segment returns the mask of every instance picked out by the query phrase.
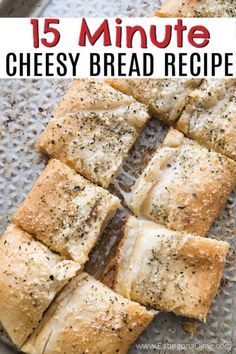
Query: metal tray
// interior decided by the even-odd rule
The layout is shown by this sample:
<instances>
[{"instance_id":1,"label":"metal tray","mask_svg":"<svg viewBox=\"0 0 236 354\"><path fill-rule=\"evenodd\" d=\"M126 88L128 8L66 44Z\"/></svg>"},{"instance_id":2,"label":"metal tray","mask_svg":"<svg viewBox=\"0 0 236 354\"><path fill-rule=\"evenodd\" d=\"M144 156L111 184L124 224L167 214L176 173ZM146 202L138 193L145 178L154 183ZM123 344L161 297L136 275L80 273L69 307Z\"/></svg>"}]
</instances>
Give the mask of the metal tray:
<instances>
[{"instance_id":1,"label":"metal tray","mask_svg":"<svg viewBox=\"0 0 236 354\"><path fill-rule=\"evenodd\" d=\"M65 91L69 83L69 80L0 80L0 109L2 113L0 119L0 231L3 231L9 221L9 218L31 188L34 181L45 165L46 157L36 152L34 148L35 141L46 124L55 105L59 98ZM214 301L206 324L165 313L159 314L130 350L130 354L153 353L236 353L236 258L235 254L236 244L235 236L236 224L236 196L233 192L227 204L218 219L210 230L210 236L229 241L232 247L228 258L224 275L219 293ZM42 16L75 17L88 16L92 17L119 16L150 16L159 5L158 1L149 3L144 0L139 0L135 2L122 0L108 0L83 2L74 0L52 0L42 12ZM111 187L111 191L125 197L135 179L148 162L157 145L162 141L168 129L153 118L146 128L123 166L123 170ZM127 209L122 208L105 231L97 246L91 254L90 261L86 266L86 270L98 277L107 258L117 243L120 236L120 229L127 213ZM3 331L0 340L0 354L12 354L16 351Z\"/></svg>"}]
</instances>

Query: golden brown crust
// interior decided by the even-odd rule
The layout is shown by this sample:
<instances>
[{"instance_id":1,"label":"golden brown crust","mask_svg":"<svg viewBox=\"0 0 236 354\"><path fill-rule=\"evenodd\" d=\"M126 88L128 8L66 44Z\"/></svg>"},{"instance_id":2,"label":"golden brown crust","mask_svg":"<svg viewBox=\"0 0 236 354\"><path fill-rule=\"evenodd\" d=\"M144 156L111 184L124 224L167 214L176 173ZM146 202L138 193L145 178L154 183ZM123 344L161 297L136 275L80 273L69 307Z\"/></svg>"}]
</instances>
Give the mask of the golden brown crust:
<instances>
[{"instance_id":1,"label":"golden brown crust","mask_svg":"<svg viewBox=\"0 0 236 354\"><path fill-rule=\"evenodd\" d=\"M156 11L155 15L159 17L236 17L236 8L234 0L226 0L228 1L220 0L166 0L163 4L160 9Z\"/></svg>"},{"instance_id":2,"label":"golden brown crust","mask_svg":"<svg viewBox=\"0 0 236 354\"><path fill-rule=\"evenodd\" d=\"M0 250L1 254L0 271L0 320L14 343L19 346L21 346L39 322L43 314L58 293L68 281L69 279L73 277L80 268L78 264L72 261L64 260L59 256L53 253L45 246L39 242L32 239L30 235L20 229L12 224L7 229L0 239Z\"/></svg>"},{"instance_id":3,"label":"golden brown crust","mask_svg":"<svg viewBox=\"0 0 236 354\"><path fill-rule=\"evenodd\" d=\"M126 79L110 79L105 81L115 88L128 95L132 96L143 104L147 105L152 115L170 125L174 124L180 115L187 102L187 98L192 89L198 86L202 80L198 79Z\"/></svg>"},{"instance_id":4,"label":"golden brown crust","mask_svg":"<svg viewBox=\"0 0 236 354\"><path fill-rule=\"evenodd\" d=\"M32 190L28 195L25 200L13 216L13 222L43 242L53 250L77 261L82 265L87 261L89 253L95 244L104 227L116 211L120 203L118 198L113 196L107 191L100 187L94 185L58 160L51 160L36 182Z\"/></svg>"},{"instance_id":5,"label":"golden brown crust","mask_svg":"<svg viewBox=\"0 0 236 354\"><path fill-rule=\"evenodd\" d=\"M58 353L83 354L83 353L96 354L102 353L105 354L118 353L123 354L127 353L129 346L132 344L153 318L153 314L138 304L125 299L97 281L86 273L83 273L74 279L66 286L62 292L45 315L39 326L26 343L23 349L26 353L35 354L54 354Z\"/></svg>"},{"instance_id":6,"label":"golden brown crust","mask_svg":"<svg viewBox=\"0 0 236 354\"><path fill-rule=\"evenodd\" d=\"M224 204L228 195L236 183L236 163L232 160L224 156L213 151L208 150L197 143L184 137L182 133L176 130L170 130L161 146L160 146L150 162L137 181L133 188L131 200L128 202L130 207L137 215L141 215L147 217L156 222L164 225L171 229L176 230L184 231L202 236L206 233L210 226L217 216L221 208Z\"/></svg>"},{"instance_id":7,"label":"golden brown crust","mask_svg":"<svg viewBox=\"0 0 236 354\"><path fill-rule=\"evenodd\" d=\"M115 254L112 258L107 261L103 270L98 280L102 282L105 285L114 290L115 282L117 276L118 268L118 255L116 252Z\"/></svg>"},{"instance_id":8,"label":"golden brown crust","mask_svg":"<svg viewBox=\"0 0 236 354\"><path fill-rule=\"evenodd\" d=\"M39 150L66 163L88 179L104 187L108 186L116 174L118 173L123 160L126 156L139 135L141 130L149 118L146 108L132 98L119 92L102 82L97 80L75 80L55 111L53 117L39 139L37 146Z\"/></svg>"},{"instance_id":9,"label":"golden brown crust","mask_svg":"<svg viewBox=\"0 0 236 354\"><path fill-rule=\"evenodd\" d=\"M229 243L169 230L162 226L149 221L138 219L134 217L130 217L127 222L123 240L119 247L118 257L116 259L118 269L114 289L120 294L132 300L161 310L174 312L176 314L196 318L205 321L210 306L219 286L223 271L224 264L224 260L229 248Z\"/></svg>"},{"instance_id":10,"label":"golden brown crust","mask_svg":"<svg viewBox=\"0 0 236 354\"><path fill-rule=\"evenodd\" d=\"M188 103L178 122L177 127L189 137L197 141L207 147L223 154L235 160L236 160L236 79L210 79L204 81L200 87L192 92L189 96Z\"/></svg>"}]
</instances>

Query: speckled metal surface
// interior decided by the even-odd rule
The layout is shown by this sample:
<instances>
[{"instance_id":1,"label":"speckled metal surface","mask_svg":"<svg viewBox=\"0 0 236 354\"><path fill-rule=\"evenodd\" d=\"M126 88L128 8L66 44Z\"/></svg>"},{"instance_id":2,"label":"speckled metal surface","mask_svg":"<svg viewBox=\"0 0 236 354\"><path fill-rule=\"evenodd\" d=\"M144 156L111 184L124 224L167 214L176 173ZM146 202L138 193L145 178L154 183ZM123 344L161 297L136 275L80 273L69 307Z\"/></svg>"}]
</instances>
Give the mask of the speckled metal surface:
<instances>
[{"instance_id":1,"label":"speckled metal surface","mask_svg":"<svg viewBox=\"0 0 236 354\"><path fill-rule=\"evenodd\" d=\"M34 143L49 118L54 106L69 84L69 80L0 80L0 87L0 140L0 226L1 232L6 227L10 216L30 189L39 172L43 169L46 161L45 157L34 150ZM235 196L233 192L226 206L210 231L210 235L230 242L232 247L228 258L223 280L219 293L214 301L211 311L205 324L165 313L158 315L149 327L132 347L130 353L134 354L149 353L203 353L212 352L221 354L226 353L236 353L236 302L235 298L236 288L236 260L235 253L236 209ZM42 13L42 16L64 16L71 17L88 16L92 17L115 16L150 16L159 5L159 1L154 2L122 0L94 0L85 2L72 0L52 0ZM153 119L148 125L132 151L130 157L124 164L123 171L111 187L112 192L125 194L129 192L129 187L148 161L159 142L163 139L167 129ZM115 243L120 231L120 226L127 212L125 209L120 211L106 231L100 242L91 255L91 261L87 266L87 270L98 275L105 257ZM10 343L4 333L1 338L0 354L16 353L13 347L3 344L3 342ZM195 333L190 334L192 328L195 328Z\"/></svg>"}]
</instances>

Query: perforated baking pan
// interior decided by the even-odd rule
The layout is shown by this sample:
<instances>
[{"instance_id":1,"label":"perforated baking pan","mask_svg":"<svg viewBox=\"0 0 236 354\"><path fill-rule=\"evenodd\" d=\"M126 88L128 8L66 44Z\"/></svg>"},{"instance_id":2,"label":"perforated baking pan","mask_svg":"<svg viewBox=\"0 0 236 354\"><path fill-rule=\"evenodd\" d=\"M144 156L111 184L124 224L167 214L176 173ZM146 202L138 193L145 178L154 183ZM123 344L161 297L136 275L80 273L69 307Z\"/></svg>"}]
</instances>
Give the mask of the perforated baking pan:
<instances>
[{"instance_id":1,"label":"perforated baking pan","mask_svg":"<svg viewBox=\"0 0 236 354\"><path fill-rule=\"evenodd\" d=\"M32 186L39 173L45 165L47 158L35 151L34 143L48 121L54 107L70 83L68 80L0 80L0 197L0 231L3 231L9 221L10 216L21 202ZM219 292L213 303L206 324L165 313L159 314L130 350L130 354L157 353L165 354L186 353L216 353L220 354L231 353L236 353L236 254L236 196L234 191L220 215L209 232L209 236L228 241L231 245L231 250L227 259L226 268ZM52 0L40 15L47 17L75 17L88 16L93 17L138 16L150 16L159 5L158 1L154 2L147 2L143 0L132 1L118 0L92 0L88 2L72 0ZM149 123L123 166L123 171L116 179L111 187L110 191L121 196L129 192L131 186L141 171L145 167L158 145L164 138L167 128L153 118ZM90 261L86 266L87 271L98 277L106 260L110 257L121 234L120 230L128 211L124 206L119 212L105 231L90 257ZM3 330L0 339L0 354L16 353L16 349L12 345Z\"/></svg>"}]
</instances>

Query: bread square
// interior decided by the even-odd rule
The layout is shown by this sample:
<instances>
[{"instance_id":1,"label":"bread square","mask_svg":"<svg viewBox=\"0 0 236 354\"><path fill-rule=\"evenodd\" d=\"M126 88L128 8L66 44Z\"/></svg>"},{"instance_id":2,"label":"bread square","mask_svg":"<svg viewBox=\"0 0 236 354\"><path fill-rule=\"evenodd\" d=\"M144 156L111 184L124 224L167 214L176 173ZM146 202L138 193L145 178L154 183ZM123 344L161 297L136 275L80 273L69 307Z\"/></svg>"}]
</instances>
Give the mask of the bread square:
<instances>
[{"instance_id":1,"label":"bread square","mask_svg":"<svg viewBox=\"0 0 236 354\"><path fill-rule=\"evenodd\" d=\"M35 240L27 233L23 231L12 223L3 234L0 239L0 250L1 254L0 271L0 320L12 340L16 345L21 346L37 325L46 310L57 294L72 277L75 276L80 267L76 262L65 260L58 255L49 250L46 246Z\"/></svg>"},{"instance_id":2,"label":"bread square","mask_svg":"<svg viewBox=\"0 0 236 354\"><path fill-rule=\"evenodd\" d=\"M211 79L203 81L205 82L197 89L190 93L187 105L178 122L177 127L180 130L189 137L197 141L208 148L212 149L225 155L230 158L236 160L236 79Z\"/></svg>"},{"instance_id":3,"label":"bread square","mask_svg":"<svg viewBox=\"0 0 236 354\"><path fill-rule=\"evenodd\" d=\"M17 225L44 243L53 250L66 257L77 261L82 266L88 259L88 255L108 222L114 215L120 203L119 199L100 187L93 184L63 163L55 159L50 161L45 169L41 174L29 194L13 216L12 220Z\"/></svg>"},{"instance_id":4,"label":"bread square","mask_svg":"<svg viewBox=\"0 0 236 354\"><path fill-rule=\"evenodd\" d=\"M204 236L220 211L236 182L236 163L232 160L218 153L211 151L200 145L196 142L184 137L182 133L172 128L168 133L163 143L157 150L153 157L143 172L134 185L128 205L137 215L146 217L173 230L178 230Z\"/></svg>"},{"instance_id":5,"label":"bread square","mask_svg":"<svg viewBox=\"0 0 236 354\"><path fill-rule=\"evenodd\" d=\"M134 97L134 98L148 106L151 114L165 123L169 125L174 125L181 113L187 102L187 99L190 92L201 83L202 79L108 79L107 82L115 88L126 94Z\"/></svg>"},{"instance_id":6,"label":"bread square","mask_svg":"<svg viewBox=\"0 0 236 354\"><path fill-rule=\"evenodd\" d=\"M53 117L37 142L37 148L51 156L60 160L70 166L83 176L105 188L110 184L114 177L118 174L123 161L136 140L149 117L145 106L135 101L133 97L127 96L98 80L84 80L75 80L55 111Z\"/></svg>"},{"instance_id":7,"label":"bread square","mask_svg":"<svg viewBox=\"0 0 236 354\"><path fill-rule=\"evenodd\" d=\"M156 224L150 221L143 220L130 216L125 227L124 236L119 247L116 260L117 266L115 285L114 289L120 294L132 300L151 307L165 311L171 311L178 315L191 317L205 321L212 301L216 293L219 286L223 271L225 257L229 248L229 243L170 230L161 225Z\"/></svg>"},{"instance_id":8,"label":"bread square","mask_svg":"<svg viewBox=\"0 0 236 354\"><path fill-rule=\"evenodd\" d=\"M81 354L86 353L93 354L104 353L102 354L118 353L123 354L127 353L129 347L137 338L153 318L153 313L147 310L137 303L132 302L120 296L86 273L82 273L72 280L69 285L64 288L62 292L45 315L39 326L26 343L23 348L26 353L33 354L45 354L60 353Z\"/></svg>"},{"instance_id":9,"label":"bread square","mask_svg":"<svg viewBox=\"0 0 236 354\"><path fill-rule=\"evenodd\" d=\"M236 8L234 0L222 1L224 0L167 0L161 5L160 9L156 11L156 16L161 17L236 17Z\"/></svg>"}]
</instances>

